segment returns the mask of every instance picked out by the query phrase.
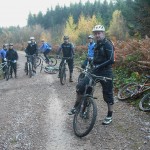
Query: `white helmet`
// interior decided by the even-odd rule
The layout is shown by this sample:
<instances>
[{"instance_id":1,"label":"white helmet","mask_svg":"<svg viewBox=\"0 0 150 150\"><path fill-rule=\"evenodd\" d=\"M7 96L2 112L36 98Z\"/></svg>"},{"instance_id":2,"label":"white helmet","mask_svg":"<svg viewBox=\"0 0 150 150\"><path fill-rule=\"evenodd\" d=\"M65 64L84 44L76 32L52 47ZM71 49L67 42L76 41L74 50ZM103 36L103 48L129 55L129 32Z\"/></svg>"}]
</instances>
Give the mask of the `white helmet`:
<instances>
[{"instance_id":1,"label":"white helmet","mask_svg":"<svg viewBox=\"0 0 150 150\"><path fill-rule=\"evenodd\" d=\"M93 39L95 37L93 35L89 35L88 38L89 39Z\"/></svg>"},{"instance_id":2,"label":"white helmet","mask_svg":"<svg viewBox=\"0 0 150 150\"><path fill-rule=\"evenodd\" d=\"M96 25L93 29L92 31L94 32L97 31L105 31L105 29L103 25Z\"/></svg>"},{"instance_id":3,"label":"white helmet","mask_svg":"<svg viewBox=\"0 0 150 150\"><path fill-rule=\"evenodd\" d=\"M30 40L35 40L35 38L34 37L30 37Z\"/></svg>"}]
</instances>

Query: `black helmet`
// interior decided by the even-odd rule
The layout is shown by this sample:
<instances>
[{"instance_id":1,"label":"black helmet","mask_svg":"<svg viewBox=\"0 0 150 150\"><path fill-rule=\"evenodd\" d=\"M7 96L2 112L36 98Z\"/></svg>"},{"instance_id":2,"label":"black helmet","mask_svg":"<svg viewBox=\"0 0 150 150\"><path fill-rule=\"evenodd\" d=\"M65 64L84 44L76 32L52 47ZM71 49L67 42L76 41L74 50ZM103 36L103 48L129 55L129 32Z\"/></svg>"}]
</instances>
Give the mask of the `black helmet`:
<instances>
[{"instance_id":1,"label":"black helmet","mask_svg":"<svg viewBox=\"0 0 150 150\"><path fill-rule=\"evenodd\" d=\"M67 40L70 38L68 36L63 36L65 37L62 39Z\"/></svg>"}]
</instances>

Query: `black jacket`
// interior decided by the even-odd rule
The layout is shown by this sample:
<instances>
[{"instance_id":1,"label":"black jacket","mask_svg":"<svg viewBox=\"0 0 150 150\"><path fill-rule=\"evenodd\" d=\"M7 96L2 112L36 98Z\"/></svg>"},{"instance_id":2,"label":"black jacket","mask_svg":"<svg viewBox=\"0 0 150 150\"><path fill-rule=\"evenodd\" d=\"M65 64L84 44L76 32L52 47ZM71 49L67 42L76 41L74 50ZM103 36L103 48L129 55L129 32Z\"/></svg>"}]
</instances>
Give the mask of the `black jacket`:
<instances>
[{"instance_id":1,"label":"black jacket","mask_svg":"<svg viewBox=\"0 0 150 150\"><path fill-rule=\"evenodd\" d=\"M97 70L101 70L103 68L107 68L111 67L114 62L114 51L113 46L110 41L105 38L103 41L98 41L95 45L94 51L94 55L93 64L95 65Z\"/></svg>"},{"instance_id":2,"label":"black jacket","mask_svg":"<svg viewBox=\"0 0 150 150\"><path fill-rule=\"evenodd\" d=\"M61 50L63 54L63 57L73 57L74 53L74 47L72 43L65 43L61 44L61 45L58 51L58 56L60 52Z\"/></svg>"},{"instance_id":3,"label":"black jacket","mask_svg":"<svg viewBox=\"0 0 150 150\"><path fill-rule=\"evenodd\" d=\"M28 45L25 51L28 55L32 55L36 54L37 56L38 52L38 47L36 43L32 43L28 44Z\"/></svg>"},{"instance_id":4,"label":"black jacket","mask_svg":"<svg viewBox=\"0 0 150 150\"><path fill-rule=\"evenodd\" d=\"M8 60L15 61L13 60L18 60L18 55L17 51L16 51L13 49L9 49L6 54L6 59Z\"/></svg>"}]
</instances>

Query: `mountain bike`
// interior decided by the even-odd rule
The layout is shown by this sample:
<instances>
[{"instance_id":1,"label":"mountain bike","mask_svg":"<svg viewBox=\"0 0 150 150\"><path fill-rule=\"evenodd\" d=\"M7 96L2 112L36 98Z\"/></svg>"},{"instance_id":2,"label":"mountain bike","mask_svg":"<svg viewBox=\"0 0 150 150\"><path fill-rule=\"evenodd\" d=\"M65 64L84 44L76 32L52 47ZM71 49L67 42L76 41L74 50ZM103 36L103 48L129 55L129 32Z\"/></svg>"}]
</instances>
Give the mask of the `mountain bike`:
<instances>
[{"instance_id":1,"label":"mountain bike","mask_svg":"<svg viewBox=\"0 0 150 150\"><path fill-rule=\"evenodd\" d=\"M139 108L143 111L148 112L150 112L150 93L148 93L140 100L139 104Z\"/></svg>"},{"instance_id":2,"label":"mountain bike","mask_svg":"<svg viewBox=\"0 0 150 150\"><path fill-rule=\"evenodd\" d=\"M33 64L32 66L33 57L35 57L35 55L27 55L24 57L27 57L27 62L25 64L25 69L26 75L29 75L30 79L32 77L33 73Z\"/></svg>"},{"instance_id":3,"label":"mountain bike","mask_svg":"<svg viewBox=\"0 0 150 150\"><path fill-rule=\"evenodd\" d=\"M150 90L150 85L149 81L150 77L149 75L146 75L143 83L130 83L121 88L118 93L118 99L121 100L125 100L130 98L134 99L138 97L145 92Z\"/></svg>"},{"instance_id":4,"label":"mountain bike","mask_svg":"<svg viewBox=\"0 0 150 150\"><path fill-rule=\"evenodd\" d=\"M1 62L0 69L1 70L3 71L3 75L4 79L6 79L7 82L10 78L10 73L11 67L10 62L12 61L8 60L6 62L5 60L2 64Z\"/></svg>"},{"instance_id":5,"label":"mountain bike","mask_svg":"<svg viewBox=\"0 0 150 150\"><path fill-rule=\"evenodd\" d=\"M72 58L70 57L62 57L63 61L64 60L61 66L60 73L60 82L63 86L66 82L66 74L67 66L66 68L67 62L67 60Z\"/></svg>"},{"instance_id":6,"label":"mountain bike","mask_svg":"<svg viewBox=\"0 0 150 150\"><path fill-rule=\"evenodd\" d=\"M47 62L44 56L45 55L39 54L36 58L36 67L40 66L40 64L43 68L43 65L44 61L47 65L48 63L48 66L55 66L57 63L57 59L53 56L49 56L49 61Z\"/></svg>"},{"instance_id":7,"label":"mountain bike","mask_svg":"<svg viewBox=\"0 0 150 150\"><path fill-rule=\"evenodd\" d=\"M102 80L106 82L108 81L106 80L111 80L113 79L101 76L97 76L87 71L86 73L85 71L85 76L89 78L89 82L87 86L86 84L86 88L84 93L79 104L76 109L74 116L73 123L73 127L75 135L79 137L83 137L89 134L89 133L93 128L96 121L97 113L97 106L95 100L96 99L98 98L93 97L94 89L94 88L97 82L100 82L98 81Z\"/></svg>"}]
</instances>

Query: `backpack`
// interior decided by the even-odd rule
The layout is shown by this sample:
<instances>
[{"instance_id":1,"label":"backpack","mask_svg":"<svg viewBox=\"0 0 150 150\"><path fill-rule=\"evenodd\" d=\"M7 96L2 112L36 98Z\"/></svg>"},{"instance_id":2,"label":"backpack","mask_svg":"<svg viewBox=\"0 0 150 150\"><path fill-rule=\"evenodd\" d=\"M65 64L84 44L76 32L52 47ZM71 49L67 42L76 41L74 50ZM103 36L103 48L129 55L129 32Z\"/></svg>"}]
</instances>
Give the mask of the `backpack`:
<instances>
[{"instance_id":1,"label":"backpack","mask_svg":"<svg viewBox=\"0 0 150 150\"><path fill-rule=\"evenodd\" d=\"M114 43L109 39L107 39L112 45L113 46L114 54L114 61L115 63L116 59L115 47Z\"/></svg>"}]
</instances>

